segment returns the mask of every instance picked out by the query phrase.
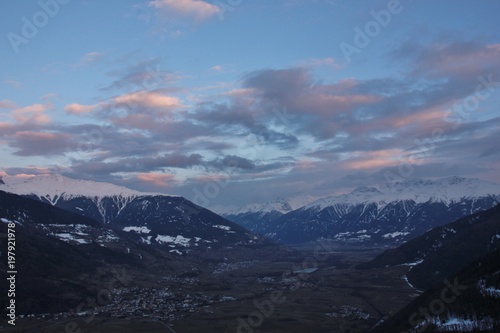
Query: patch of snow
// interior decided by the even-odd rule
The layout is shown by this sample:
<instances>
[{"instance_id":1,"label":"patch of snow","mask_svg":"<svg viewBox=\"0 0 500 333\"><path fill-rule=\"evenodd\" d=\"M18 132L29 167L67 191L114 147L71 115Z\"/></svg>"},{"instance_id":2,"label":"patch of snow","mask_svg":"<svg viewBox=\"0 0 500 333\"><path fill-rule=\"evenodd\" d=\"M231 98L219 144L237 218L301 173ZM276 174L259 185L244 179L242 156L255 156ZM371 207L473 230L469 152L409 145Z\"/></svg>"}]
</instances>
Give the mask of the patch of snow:
<instances>
[{"instance_id":1,"label":"patch of snow","mask_svg":"<svg viewBox=\"0 0 500 333\"><path fill-rule=\"evenodd\" d=\"M486 284L485 280L481 279L478 283L478 290L479 288L481 294L486 297L489 297L497 299L500 298L500 289L496 289L495 287L490 286L486 286Z\"/></svg>"},{"instance_id":2,"label":"patch of snow","mask_svg":"<svg viewBox=\"0 0 500 333\"><path fill-rule=\"evenodd\" d=\"M357 236L356 238L361 240L363 239L367 239L371 238L371 235L359 235L361 236Z\"/></svg>"},{"instance_id":3,"label":"patch of snow","mask_svg":"<svg viewBox=\"0 0 500 333\"><path fill-rule=\"evenodd\" d=\"M407 232L392 232L394 233L389 233L382 235L382 237L387 239L388 238L393 238L401 236L405 236L411 233Z\"/></svg>"},{"instance_id":4,"label":"patch of snow","mask_svg":"<svg viewBox=\"0 0 500 333\"><path fill-rule=\"evenodd\" d=\"M492 318L476 319L467 319L456 316L450 316L444 320L438 317L433 317L427 318L413 329L420 332L420 328L424 327L430 324L433 324L437 326L437 332L453 332L457 331L462 332L472 332L476 330L485 331L492 331L494 326L495 322Z\"/></svg>"},{"instance_id":5,"label":"patch of snow","mask_svg":"<svg viewBox=\"0 0 500 333\"><path fill-rule=\"evenodd\" d=\"M133 226L129 226L124 228L123 227L123 231L128 232L133 231L137 233L145 234L149 234L151 230L148 227L144 226L139 227Z\"/></svg>"},{"instance_id":6,"label":"patch of snow","mask_svg":"<svg viewBox=\"0 0 500 333\"><path fill-rule=\"evenodd\" d=\"M165 235L159 235L154 239L160 243L173 243L181 246L188 247L190 242L191 238L187 238L180 235L177 235L176 237Z\"/></svg>"},{"instance_id":7,"label":"patch of snow","mask_svg":"<svg viewBox=\"0 0 500 333\"><path fill-rule=\"evenodd\" d=\"M169 252L171 253L175 253L179 255L182 255L182 252L176 249L171 250Z\"/></svg>"},{"instance_id":8,"label":"patch of snow","mask_svg":"<svg viewBox=\"0 0 500 333\"><path fill-rule=\"evenodd\" d=\"M231 227L223 225L214 225L211 227L217 228L219 229L228 231L231 230Z\"/></svg>"},{"instance_id":9,"label":"patch of snow","mask_svg":"<svg viewBox=\"0 0 500 333\"><path fill-rule=\"evenodd\" d=\"M53 236L55 236L61 240L67 242L74 241L80 244L89 244L90 242L84 239L78 238L69 233L54 233Z\"/></svg>"},{"instance_id":10,"label":"patch of snow","mask_svg":"<svg viewBox=\"0 0 500 333\"><path fill-rule=\"evenodd\" d=\"M152 236L147 236L146 238L142 237L141 238L142 242L147 244L149 245L151 244L151 240Z\"/></svg>"},{"instance_id":11,"label":"patch of snow","mask_svg":"<svg viewBox=\"0 0 500 333\"><path fill-rule=\"evenodd\" d=\"M423 262L425 260L421 259L419 260L418 260L414 262L410 263L405 263L401 265L408 266L415 266Z\"/></svg>"}]
</instances>

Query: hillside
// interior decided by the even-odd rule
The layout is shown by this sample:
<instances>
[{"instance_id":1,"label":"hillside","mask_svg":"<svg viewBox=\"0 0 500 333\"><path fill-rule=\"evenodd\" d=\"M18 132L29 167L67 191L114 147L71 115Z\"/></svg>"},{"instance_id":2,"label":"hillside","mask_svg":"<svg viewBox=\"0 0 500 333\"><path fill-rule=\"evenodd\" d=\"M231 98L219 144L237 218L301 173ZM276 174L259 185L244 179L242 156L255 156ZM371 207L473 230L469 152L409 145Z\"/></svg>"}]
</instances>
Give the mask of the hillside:
<instances>
[{"instance_id":1,"label":"hillside","mask_svg":"<svg viewBox=\"0 0 500 333\"><path fill-rule=\"evenodd\" d=\"M436 228L394 249L387 250L370 262L359 265L358 268L369 268L399 265L412 265L412 269L407 275L409 282L414 286L420 289L424 289L441 282L444 278L457 272L469 264L496 249L500 248L500 204L486 211L477 213L441 227Z\"/></svg>"}]
</instances>

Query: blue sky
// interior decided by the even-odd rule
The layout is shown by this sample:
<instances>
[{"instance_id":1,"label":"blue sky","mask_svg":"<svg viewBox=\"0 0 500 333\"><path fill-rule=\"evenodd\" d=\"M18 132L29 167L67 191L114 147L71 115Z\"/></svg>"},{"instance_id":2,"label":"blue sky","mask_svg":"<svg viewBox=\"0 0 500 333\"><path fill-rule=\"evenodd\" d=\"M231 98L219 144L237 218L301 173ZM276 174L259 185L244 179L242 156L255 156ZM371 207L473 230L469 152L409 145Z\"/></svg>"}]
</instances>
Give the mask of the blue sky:
<instances>
[{"instance_id":1,"label":"blue sky","mask_svg":"<svg viewBox=\"0 0 500 333\"><path fill-rule=\"evenodd\" d=\"M497 1L389 1L297 0L270 1L258 0L187 0L101 1L60 0L20 1L1 1L0 86L0 172L15 176L57 172L71 177L107 181L141 190L180 194L204 206L237 205L303 195L326 196L362 186L415 177L467 176L500 182L499 111L500 96L500 27L497 22L500 5Z\"/></svg>"}]
</instances>

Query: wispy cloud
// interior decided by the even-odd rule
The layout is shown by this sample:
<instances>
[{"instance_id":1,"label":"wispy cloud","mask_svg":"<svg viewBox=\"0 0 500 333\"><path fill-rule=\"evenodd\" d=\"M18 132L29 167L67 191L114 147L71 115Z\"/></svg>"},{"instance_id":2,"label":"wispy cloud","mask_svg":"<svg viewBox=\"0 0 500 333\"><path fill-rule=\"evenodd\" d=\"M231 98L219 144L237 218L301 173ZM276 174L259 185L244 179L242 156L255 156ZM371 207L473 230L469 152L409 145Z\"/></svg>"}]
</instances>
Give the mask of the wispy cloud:
<instances>
[{"instance_id":1,"label":"wispy cloud","mask_svg":"<svg viewBox=\"0 0 500 333\"><path fill-rule=\"evenodd\" d=\"M76 103L72 103L67 105L66 105L64 109L66 113L71 114L77 115L81 115L90 113L99 108L100 104L88 105L84 105Z\"/></svg>"},{"instance_id":2,"label":"wispy cloud","mask_svg":"<svg viewBox=\"0 0 500 333\"><path fill-rule=\"evenodd\" d=\"M14 88L18 89L23 87L23 85L20 81L9 79L3 81L10 86Z\"/></svg>"},{"instance_id":3,"label":"wispy cloud","mask_svg":"<svg viewBox=\"0 0 500 333\"><path fill-rule=\"evenodd\" d=\"M106 53L100 52L89 52L85 54L84 54L81 58L76 64L72 65L73 68L77 68L86 66L94 64L100 61L104 58L105 54Z\"/></svg>"},{"instance_id":4,"label":"wispy cloud","mask_svg":"<svg viewBox=\"0 0 500 333\"><path fill-rule=\"evenodd\" d=\"M160 10L163 15L179 17L186 19L192 19L199 22L207 19L219 13L221 9L216 5L200 0L155 0L149 2L147 6Z\"/></svg>"}]
</instances>

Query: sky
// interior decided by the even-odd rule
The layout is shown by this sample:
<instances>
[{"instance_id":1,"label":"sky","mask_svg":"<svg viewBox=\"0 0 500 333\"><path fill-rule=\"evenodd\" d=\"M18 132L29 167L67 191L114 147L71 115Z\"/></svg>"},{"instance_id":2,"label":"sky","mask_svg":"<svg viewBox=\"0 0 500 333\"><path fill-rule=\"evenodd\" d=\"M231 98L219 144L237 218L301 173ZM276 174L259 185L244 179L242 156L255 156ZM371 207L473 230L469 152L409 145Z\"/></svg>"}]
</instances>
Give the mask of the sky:
<instances>
[{"instance_id":1,"label":"sky","mask_svg":"<svg viewBox=\"0 0 500 333\"><path fill-rule=\"evenodd\" d=\"M53 0L25 1L7 0L0 3L0 175L60 174L73 178L110 182L143 191L179 194L205 207L228 207L270 201L277 198L320 197L347 192L358 186L368 186L414 178L471 177L500 183L500 33L498 1L455 1L239 0Z\"/></svg>"}]
</instances>

